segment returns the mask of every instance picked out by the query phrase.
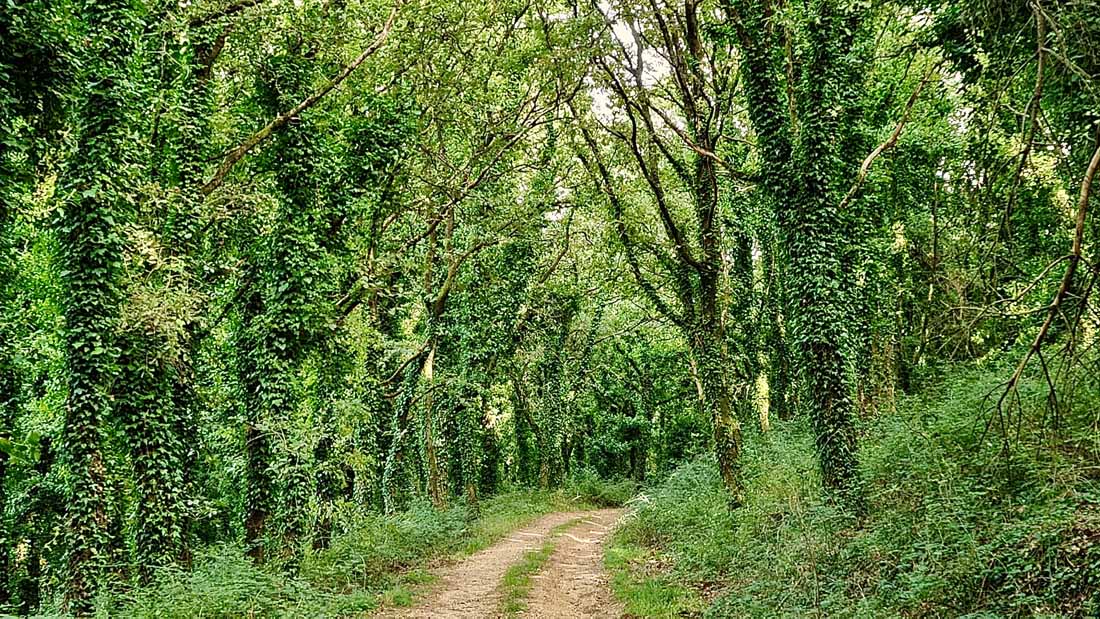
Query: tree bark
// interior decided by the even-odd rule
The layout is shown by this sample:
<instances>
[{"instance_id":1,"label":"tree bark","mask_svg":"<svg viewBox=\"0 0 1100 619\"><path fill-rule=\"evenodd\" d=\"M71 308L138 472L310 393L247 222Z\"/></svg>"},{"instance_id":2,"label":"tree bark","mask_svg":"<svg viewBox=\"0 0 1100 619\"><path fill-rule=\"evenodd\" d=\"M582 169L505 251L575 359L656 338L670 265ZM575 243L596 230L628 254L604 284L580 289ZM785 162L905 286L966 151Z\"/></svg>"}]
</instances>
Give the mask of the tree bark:
<instances>
[{"instance_id":1,"label":"tree bark","mask_svg":"<svg viewBox=\"0 0 1100 619\"><path fill-rule=\"evenodd\" d=\"M439 461L434 434L434 364L437 348L437 343L433 342L423 366L423 375L427 390L423 410L422 430L429 496L434 507L438 509L444 509L447 504L446 482Z\"/></svg>"},{"instance_id":2,"label":"tree bark","mask_svg":"<svg viewBox=\"0 0 1100 619\"><path fill-rule=\"evenodd\" d=\"M743 439L740 422L737 417L726 378L727 362L721 348L721 334L714 332L713 328L701 327L691 337L693 353L697 361L703 395L702 405L703 411L711 421L715 455L723 483L730 494L730 507L739 507L744 501L740 464Z\"/></svg>"}]
</instances>

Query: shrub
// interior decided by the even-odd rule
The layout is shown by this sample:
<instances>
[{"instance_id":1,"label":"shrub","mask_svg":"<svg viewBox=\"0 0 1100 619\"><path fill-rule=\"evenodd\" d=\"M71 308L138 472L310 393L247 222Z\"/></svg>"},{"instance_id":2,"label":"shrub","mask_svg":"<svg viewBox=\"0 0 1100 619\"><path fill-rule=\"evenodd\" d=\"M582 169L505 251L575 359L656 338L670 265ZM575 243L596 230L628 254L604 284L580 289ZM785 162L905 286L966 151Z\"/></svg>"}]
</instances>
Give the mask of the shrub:
<instances>
[{"instance_id":1,"label":"shrub","mask_svg":"<svg viewBox=\"0 0 1100 619\"><path fill-rule=\"evenodd\" d=\"M329 616L367 610L374 606L373 598L358 596L341 598L316 591L305 581L256 568L243 554L243 549L235 546L219 546L207 550L196 559L195 567L190 573L174 569L163 570L152 585L138 589L113 604L109 603L101 614L108 616L123 616L138 619L232 619L245 616L268 617L289 617L313 615L319 612Z\"/></svg>"},{"instance_id":2,"label":"shrub","mask_svg":"<svg viewBox=\"0 0 1100 619\"><path fill-rule=\"evenodd\" d=\"M238 546L219 546L206 549L196 559L192 572L166 568L151 585L105 599L98 605L103 616L174 619L213 619L247 617L334 617L357 616L377 606L381 598L411 602L411 588L429 579L419 567L435 556L478 551L515 528L546 512L577 507L562 493L528 491L506 493L483 500L476 516L462 503L438 511L425 502L414 504L409 510L390 516L367 511L352 511L344 514L330 548L320 552L307 552L296 577L253 566Z\"/></svg>"},{"instance_id":3,"label":"shrub","mask_svg":"<svg viewBox=\"0 0 1100 619\"><path fill-rule=\"evenodd\" d=\"M1046 394L1039 384L1021 388L1024 414L1018 416L1021 437L1008 452L985 432L983 401L1004 380L1002 370L956 370L926 396L902 398L896 412L867 420L861 447L861 484L867 498L867 512L860 520L822 499L811 435L804 421L781 423L769 434L752 441L744 457L747 503L730 513L717 471L710 457L682 465L662 484L640 495L634 514L614 538L617 554L635 558L616 567L618 580L628 571L635 590L640 582L669 587L691 586L708 604L707 616L728 618L791 616L867 617L1098 616L1100 612L1100 491L1086 473L1091 467L1078 452L1041 431L1042 415L1036 412ZM1080 441L1083 430L1064 428L1061 441ZM1083 418L1079 411L1066 411L1066 419Z\"/></svg>"},{"instance_id":4,"label":"shrub","mask_svg":"<svg viewBox=\"0 0 1100 619\"><path fill-rule=\"evenodd\" d=\"M624 478L610 479L603 479L594 469L582 468L573 471L566 483L565 493L576 500L602 507L618 507L624 505L634 497L640 488L640 484L633 480Z\"/></svg>"}]
</instances>

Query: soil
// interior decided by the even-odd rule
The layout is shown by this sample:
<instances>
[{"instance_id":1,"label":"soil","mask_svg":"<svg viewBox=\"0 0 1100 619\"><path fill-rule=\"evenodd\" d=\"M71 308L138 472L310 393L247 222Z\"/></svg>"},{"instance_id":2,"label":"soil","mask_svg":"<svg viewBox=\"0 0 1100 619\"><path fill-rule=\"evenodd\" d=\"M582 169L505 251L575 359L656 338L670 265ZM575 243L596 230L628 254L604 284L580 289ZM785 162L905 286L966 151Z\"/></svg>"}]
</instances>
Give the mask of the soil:
<instances>
[{"instance_id":1,"label":"soil","mask_svg":"<svg viewBox=\"0 0 1100 619\"><path fill-rule=\"evenodd\" d=\"M622 617L624 613L611 592L608 583L608 576L603 564L604 543L613 530L622 510L602 510L586 514L581 523L567 530L557 539L556 548L549 561L532 579L534 584L527 601L528 607L521 617L528 619L610 619Z\"/></svg>"}]
</instances>

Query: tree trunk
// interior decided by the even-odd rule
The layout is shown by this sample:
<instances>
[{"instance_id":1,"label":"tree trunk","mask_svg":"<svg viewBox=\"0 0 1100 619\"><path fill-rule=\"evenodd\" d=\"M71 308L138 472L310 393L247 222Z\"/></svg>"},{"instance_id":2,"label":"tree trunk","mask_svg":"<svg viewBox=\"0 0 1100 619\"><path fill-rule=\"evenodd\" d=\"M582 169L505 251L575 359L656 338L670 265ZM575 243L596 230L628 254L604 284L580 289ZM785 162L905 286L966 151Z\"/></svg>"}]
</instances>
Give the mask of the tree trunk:
<instances>
[{"instance_id":1,"label":"tree trunk","mask_svg":"<svg viewBox=\"0 0 1100 619\"><path fill-rule=\"evenodd\" d=\"M7 478L10 454L4 449L0 454L0 608L5 608L11 598L9 586L12 581L13 566L11 553L14 546L14 537L13 528L7 517L8 511ZM7 350L0 350L0 389L0 439L4 439L10 444L12 440L15 418L16 394L15 376ZM0 347L6 347L6 343L0 343ZM7 256L0 256L1 261ZM0 227L5 222L0 221Z\"/></svg>"},{"instance_id":2,"label":"tree trunk","mask_svg":"<svg viewBox=\"0 0 1100 619\"><path fill-rule=\"evenodd\" d=\"M67 508L68 570L64 605L77 616L90 615L109 551L108 488L103 452L104 424L113 416L109 392L118 351L114 339L120 301L120 279L123 266L123 239L117 226L127 218L128 198L122 194L124 152L133 138L129 131L132 88L127 69L132 50L133 33L143 30L143 13L127 0L96 0L83 3L79 8L88 26L82 46L84 52L77 79L83 87L78 94L75 125L82 129L58 195L71 195L75 198L59 209L55 230L59 243L59 266L65 289L63 300L65 349L68 373L68 394L63 435L72 492Z\"/></svg>"},{"instance_id":3,"label":"tree trunk","mask_svg":"<svg viewBox=\"0 0 1100 619\"><path fill-rule=\"evenodd\" d=\"M849 77L836 50L850 46L854 31L850 16L827 0L819 5L820 27L812 33L809 62L813 69L807 77L800 149L797 155L800 177L795 190L796 201L789 233L793 295L797 300L796 334L810 395L809 410L813 424L824 484L830 490L848 491L856 473L856 437L853 422L854 406L850 396L841 346L845 336L844 311L846 279L841 264L842 246L852 240L845 238L843 217L828 190L835 171L829 162L836 161L838 117L829 110L841 108L845 102L839 99L839 84Z\"/></svg>"},{"instance_id":4,"label":"tree trunk","mask_svg":"<svg viewBox=\"0 0 1100 619\"><path fill-rule=\"evenodd\" d=\"M405 438L409 428L409 418L413 398L418 382L418 376L421 370L422 358L425 353L420 353L407 365L397 400L392 407L390 426L390 442L383 465L382 480L383 508L386 514L394 513L402 502L397 484L408 476L405 460Z\"/></svg>"},{"instance_id":5,"label":"tree trunk","mask_svg":"<svg viewBox=\"0 0 1100 619\"><path fill-rule=\"evenodd\" d=\"M327 433L319 439L314 449L314 459L317 469L316 478L317 494L320 511L312 545L314 550L322 550L329 547L333 529L336 501L348 485L348 476L340 461L333 455L333 439Z\"/></svg>"},{"instance_id":6,"label":"tree trunk","mask_svg":"<svg viewBox=\"0 0 1100 619\"><path fill-rule=\"evenodd\" d=\"M731 497L731 506L738 507L744 502L740 465L742 440L741 424L735 413L726 378L726 362L721 349L720 336L700 328L692 339L693 352L697 360L702 388L704 413L711 419L715 453L723 483Z\"/></svg>"},{"instance_id":7,"label":"tree trunk","mask_svg":"<svg viewBox=\"0 0 1100 619\"><path fill-rule=\"evenodd\" d=\"M798 361L808 397L805 406L813 422L824 484L833 491L847 488L854 477L856 438L852 422L854 408L850 398L840 346L845 335L844 280L840 259L846 227L836 201L832 200L829 183L837 179L838 119L849 110L853 72L844 63L859 28L860 9L842 10L834 0L823 0L815 5L815 27L811 31L798 107L800 124L796 142L780 93L777 67L774 61L781 43L763 25L763 7L758 4L748 5L740 18L735 19L745 64L745 90L748 100L748 110L763 160L762 184L779 215L778 219L789 254L793 333Z\"/></svg>"},{"instance_id":8,"label":"tree trunk","mask_svg":"<svg viewBox=\"0 0 1100 619\"><path fill-rule=\"evenodd\" d=\"M517 450L516 474L518 479L527 484L531 484L536 481L535 462L535 453L541 453L542 447L540 434L536 425L533 420L530 405L520 383L521 379L513 374L511 381L513 387L514 399L513 419ZM536 441L536 452L531 452L530 439L533 434Z\"/></svg>"},{"instance_id":9,"label":"tree trunk","mask_svg":"<svg viewBox=\"0 0 1100 619\"><path fill-rule=\"evenodd\" d=\"M439 459L434 436L434 401L433 397L434 383L434 362L438 344L433 340L431 347L423 367L423 375L427 390L423 410L423 422L422 426L425 461L427 469L427 484L430 498L434 507L441 509L446 508L447 502L444 474L439 464Z\"/></svg>"},{"instance_id":10,"label":"tree trunk","mask_svg":"<svg viewBox=\"0 0 1100 619\"><path fill-rule=\"evenodd\" d=\"M284 455L285 460L281 469L280 521L282 526L281 537L281 551L283 568L293 572L298 570L304 550L303 546L308 524L306 518L309 505L311 479L306 456L296 452L289 452Z\"/></svg>"},{"instance_id":11,"label":"tree trunk","mask_svg":"<svg viewBox=\"0 0 1100 619\"><path fill-rule=\"evenodd\" d=\"M147 349L144 332L124 337L125 354L120 363L123 372L116 390L118 417L124 428L133 468L137 500L135 512L134 551L139 578L144 584L150 581L156 568L171 564L179 558L182 549L183 487L184 464L181 457L183 449L178 437L171 394L172 382L163 361L156 358L157 352Z\"/></svg>"},{"instance_id":12,"label":"tree trunk","mask_svg":"<svg viewBox=\"0 0 1100 619\"><path fill-rule=\"evenodd\" d=\"M245 542L247 554L256 565L262 565L265 560L264 540L267 520L272 500L271 493L273 481L270 469L271 461L271 451L267 436L258 426L256 419L251 419L245 426L246 460L246 501Z\"/></svg>"}]
</instances>

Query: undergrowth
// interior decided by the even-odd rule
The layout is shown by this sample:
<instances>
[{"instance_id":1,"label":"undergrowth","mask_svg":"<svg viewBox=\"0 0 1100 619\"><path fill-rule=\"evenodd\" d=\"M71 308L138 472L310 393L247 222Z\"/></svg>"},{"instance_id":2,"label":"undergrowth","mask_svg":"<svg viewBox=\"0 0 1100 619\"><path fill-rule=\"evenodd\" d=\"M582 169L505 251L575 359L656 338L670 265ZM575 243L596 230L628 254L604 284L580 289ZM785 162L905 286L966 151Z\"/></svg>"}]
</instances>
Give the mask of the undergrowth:
<instances>
[{"instance_id":1,"label":"undergrowth","mask_svg":"<svg viewBox=\"0 0 1100 619\"><path fill-rule=\"evenodd\" d=\"M207 548L196 557L194 569L187 572L174 569L161 571L153 584L99 600L99 616L159 619L212 619L248 617L356 617L381 605L408 606L433 578L425 568L430 561L443 557L456 557L479 551L513 530L546 513L603 505L613 491L594 480L586 480L584 488L572 483L558 492L522 491L504 493L481 501L477 515L460 504L441 511L420 503L403 512L388 516L372 512L346 514L339 534L327 550L307 553L297 574L290 575L273 568L257 568L250 563L239 546L227 545Z\"/></svg>"},{"instance_id":2,"label":"undergrowth","mask_svg":"<svg viewBox=\"0 0 1100 619\"><path fill-rule=\"evenodd\" d=\"M811 434L803 422L783 422L753 441L744 458L748 502L731 513L716 468L707 458L688 463L636 501L636 508L615 537L605 559L613 574L613 587L632 615L640 617L704 616L709 617L1100 617L1100 491L1095 476L1095 401L1084 402L1064 414L1058 434L1044 430L1041 385L1020 387L1025 414L1016 418L1008 450L996 430L987 432L986 394L995 393L1004 372L968 370L954 373L922 397L902 398L897 409L866 421L861 442L861 482L867 498L867 513L860 519L822 499Z\"/></svg>"}]
</instances>

